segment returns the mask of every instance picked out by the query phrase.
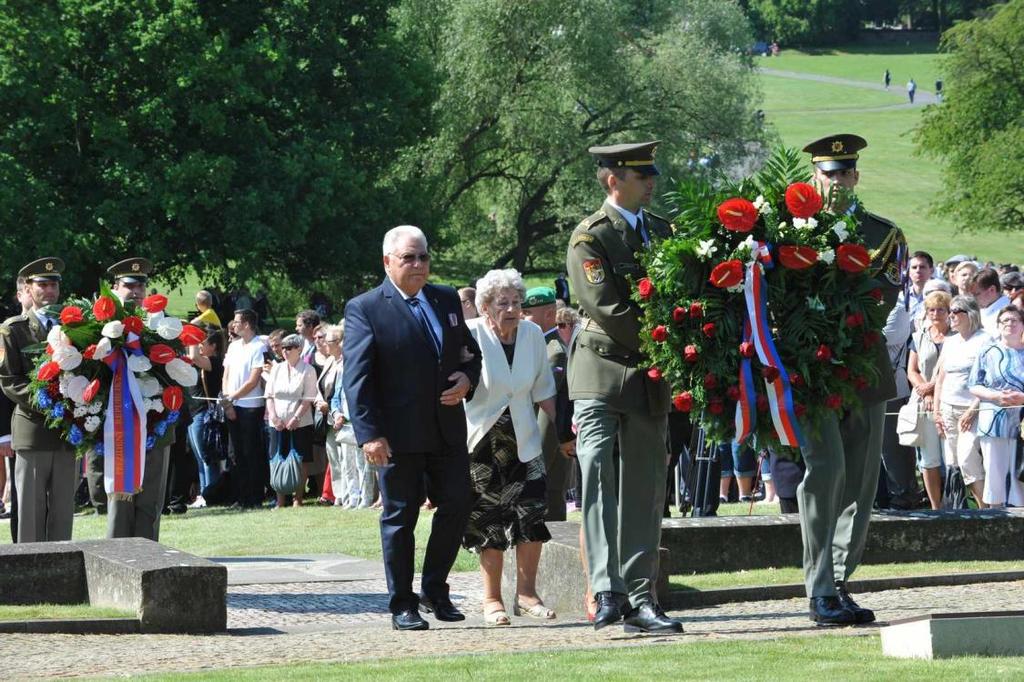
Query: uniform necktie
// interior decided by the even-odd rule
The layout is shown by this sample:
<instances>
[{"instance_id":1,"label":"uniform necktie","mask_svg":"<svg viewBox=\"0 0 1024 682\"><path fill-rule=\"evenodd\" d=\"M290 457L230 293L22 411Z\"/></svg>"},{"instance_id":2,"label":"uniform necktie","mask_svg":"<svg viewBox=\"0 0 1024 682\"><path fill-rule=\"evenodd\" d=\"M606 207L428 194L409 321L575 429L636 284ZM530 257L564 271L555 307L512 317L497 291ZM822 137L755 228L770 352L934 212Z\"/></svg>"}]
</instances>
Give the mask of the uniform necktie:
<instances>
[{"instance_id":1,"label":"uniform necktie","mask_svg":"<svg viewBox=\"0 0 1024 682\"><path fill-rule=\"evenodd\" d=\"M441 343L433 327L428 319L425 311L422 307L419 298L409 298L407 301L414 315L417 319L434 346L435 353L439 358L441 354Z\"/></svg>"},{"instance_id":2,"label":"uniform necktie","mask_svg":"<svg viewBox=\"0 0 1024 682\"><path fill-rule=\"evenodd\" d=\"M649 247L650 243L649 236L644 226L643 220L641 214L637 214L636 230L642 241L645 247Z\"/></svg>"},{"instance_id":3,"label":"uniform necktie","mask_svg":"<svg viewBox=\"0 0 1024 682\"><path fill-rule=\"evenodd\" d=\"M54 320L48 316L43 319L45 320L44 327L45 331L48 332L51 330L54 325Z\"/></svg>"}]
</instances>

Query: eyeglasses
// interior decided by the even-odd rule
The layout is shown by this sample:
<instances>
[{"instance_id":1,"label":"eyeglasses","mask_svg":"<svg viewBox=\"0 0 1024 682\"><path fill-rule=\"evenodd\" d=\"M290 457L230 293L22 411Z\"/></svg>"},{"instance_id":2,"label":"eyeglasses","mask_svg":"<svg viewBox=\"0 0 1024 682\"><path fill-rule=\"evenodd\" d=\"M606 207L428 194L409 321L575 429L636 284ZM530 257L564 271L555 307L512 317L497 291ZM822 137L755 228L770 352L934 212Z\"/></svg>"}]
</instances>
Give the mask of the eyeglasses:
<instances>
[{"instance_id":1,"label":"eyeglasses","mask_svg":"<svg viewBox=\"0 0 1024 682\"><path fill-rule=\"evenodd\" d=\"M313 337L315 341L321 341L325 340L325 336L323 335L314 335L314 337Z\"/></svg>"},{"instance_id":2,"label":"eyeglasses","mask_svg":"<svg viewBox=\"0 0 1024 682\"><path fill-rule=\"evenodd\" d=\"M522 306L522 301L515 299L510 300L508 299L499 299L493 302L495 306L500 309L508 309L506 308L520 309Z\"/></svg>"},{"instance_id":3,"label":"eyeglasses","mask_svg":"<svg viewBox=\"0 0 1024 682\"><path fill-rule=\"evenodd\" d=\"M570 328L574 325L572 323L562 322L561 323L557 323L557 327L560 329Z\"/></svg>"},{"instance_id":4,"label":"eyeglasses","mask_svg":"<svg viewBox=\"0 0 1024 682\"><path fill-rule=\"evenodd\" d=\"M341 339L333 338L329 339L325 339L326 344L334 344L341 343Z\"/></svg>"},{"instance_id":5,"label":"eyeglasses","mask_svg":"<svg viewBox=\"0 0 1024 682\"><path fill-rule=\"evenodd\" d=\"M949 312L951 313L949 314L966 314L967 312L966 310L962 309L951 308Z\"/></svg>"},{"instance_id":6,"label":"eyeglasses","mask_svg":"<svg viewBox=\"0 0 1024 682\"><path fill-rule=\"evenodd\" d=\"M473 301L469 299L461 299L461 305L464 306L470 306L475 305Z\"/></svg>"},{"instance_id":7,"label":"eyeglasses","mask_svg":"<svg viewBox=\"0 0 1024 682\"><path fill-rule=\"evenodd\" d=\"M1008 326L1022 323L1021 322L1021 319L1014 315L1009 317L1005 317L1002 319L997 321L998 325L1004 326Z\"/></svg>"},{"instance_id":8,"label":"eyeglasses","mask_svg":"<svg viewBox=\"0 0 1024 682\"><path fill-rule=\"evenodd\" d=\"M394 254L399 260L402 265L410 265L417 261L424 264L429 263L431 257L429 253L425 252L415 253Z\"/></svg>"}]
</instances>

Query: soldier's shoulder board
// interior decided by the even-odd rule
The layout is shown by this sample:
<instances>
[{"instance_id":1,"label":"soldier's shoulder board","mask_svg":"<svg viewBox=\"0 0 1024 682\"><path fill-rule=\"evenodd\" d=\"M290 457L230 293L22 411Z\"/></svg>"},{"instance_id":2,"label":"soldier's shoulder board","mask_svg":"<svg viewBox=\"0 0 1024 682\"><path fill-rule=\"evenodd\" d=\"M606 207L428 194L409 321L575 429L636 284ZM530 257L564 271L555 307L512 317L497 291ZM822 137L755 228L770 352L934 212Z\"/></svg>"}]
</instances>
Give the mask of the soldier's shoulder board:
<instances>
[{"instance_id":1,"label":"soldier's shoulder board","mask_svg":"<svg viewBox=\"0 0 1024 682\"><path fill-rule=\"evenodd\" d=\"M11 326L21 323L25 323L29 320L26 315L22 314L7 318L0 326L0 333L8 333Z\"/></svg>"},{"instance_id":2,"label":"soldier's shoulder board","mask_svg":"<svg viewBox=\"0 0 1024 682\"><path fill-rule=\"evenodd\" d=\"M587 232L577 232L572 235L570 242L570 248L574 247L582 243L593 243L596 239L593 235Z\"/></svg>"},{"instance_id":3,"label":"soldier's shoulder board","mask_svg":"<svg viewBox=\"0 0 1024 682\"><path fill-rule=\"evenodd\" d=\"M580 224L579 228L585 229L589 229L593 226L605 220L609 219L606 213L601 209L584 219Z\"/></svg>"}]
</instances>

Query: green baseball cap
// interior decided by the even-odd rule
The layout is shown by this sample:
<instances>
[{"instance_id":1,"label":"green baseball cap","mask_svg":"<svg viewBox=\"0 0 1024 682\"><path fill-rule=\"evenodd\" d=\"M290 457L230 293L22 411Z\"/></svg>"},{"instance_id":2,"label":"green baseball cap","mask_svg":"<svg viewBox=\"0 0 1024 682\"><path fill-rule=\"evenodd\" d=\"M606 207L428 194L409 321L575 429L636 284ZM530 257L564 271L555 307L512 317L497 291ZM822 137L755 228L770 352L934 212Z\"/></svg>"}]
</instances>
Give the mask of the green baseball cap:
<instances>
[{"instance_id":1,"label":"green baseball cap","mask_svg":"<svg viewBox=\"0 0 1024 682\"><path fill-rule=\"evenodd\" d=\"M540 286L532 288L527 291L525 300L522 307L527 308L538 307L555 303L555 292L553 288Z\"/></svg>"}]
</instances>

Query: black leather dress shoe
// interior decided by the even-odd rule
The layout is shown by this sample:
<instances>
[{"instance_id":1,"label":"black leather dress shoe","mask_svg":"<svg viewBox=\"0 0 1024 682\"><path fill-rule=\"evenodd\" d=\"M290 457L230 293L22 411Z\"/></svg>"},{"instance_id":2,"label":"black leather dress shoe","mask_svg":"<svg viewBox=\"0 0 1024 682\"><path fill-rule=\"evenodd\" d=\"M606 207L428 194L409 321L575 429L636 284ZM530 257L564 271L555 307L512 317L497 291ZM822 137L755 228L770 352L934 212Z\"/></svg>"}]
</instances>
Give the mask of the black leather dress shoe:
<instances>
[{"instance_id":1,"label":"black leather dress shoe","mask_svg":"<svg viewBox=\"0 0 1024 682\"><path fill-rule=\"evenodd\" d=\"M856 623L856 617L853 612L843 606L837 597L816 597L810 599L810 619L820 626L832 626L851 625Z\"/></svg>"},{"instance_id":2,"label":"black leather dress shoe","mask_svg":"<svg viewBox=\"0 0 1024 682\"><path fill-rule=\"evenodd\" d=\"M624 619L624 631L628 633L645 633L678 634L683 632L682 624L678 620L668 617L660 607L652 603L645 603L628 611Z\"/></svg>"},{"instance_id":3,"label":"black leather dress shoe","mask_svg":"<svg viewBox=\"0 0 1024 682\"><path fill-rule=\"evenodd\" d=\"M465 617L448 599L442 600L432 600L424 596L420 596L420 610L426 613L432 613L440 621L451 622L464 621Z\"/></svg>"},{"instance_id":4,"label":"black leather dress shoe","mask_svg":"<svg viewBox=\"0 0 1024 682\"><path fill-rule=\"evenodd\" d=\"M429 629L429 625L419 614L416 610L409 609L398 612L392 615L392 625L394 630L425 630Z\"/></svg>"},{"instance_id":5,"label":"black leather dress shoe","mask_svg":"<svg viewBox=\"0 0 1024 682\"><path fill-rule=\"evenodd\" d=\"M608 591L603 591L595 593L595 599L597 606L594 622L594 626L595 630L599 630L606 626L620 621L623 614L623 608L626 603L626 596L622 594Z\"/></svg>"},{"instance_id":6,"label":"black leather dress shoe","mask_svg":"<svg viewBox=\"0 0 1024 682\"><path fill-rule=\"evenodd\" d=\"M872 610L860 607L854 600L850 594L844 581L836 581L837 598L842 606L853 613L858 624L872 623L876 620L874 612Z\"/></svg>"}]
</instances>

